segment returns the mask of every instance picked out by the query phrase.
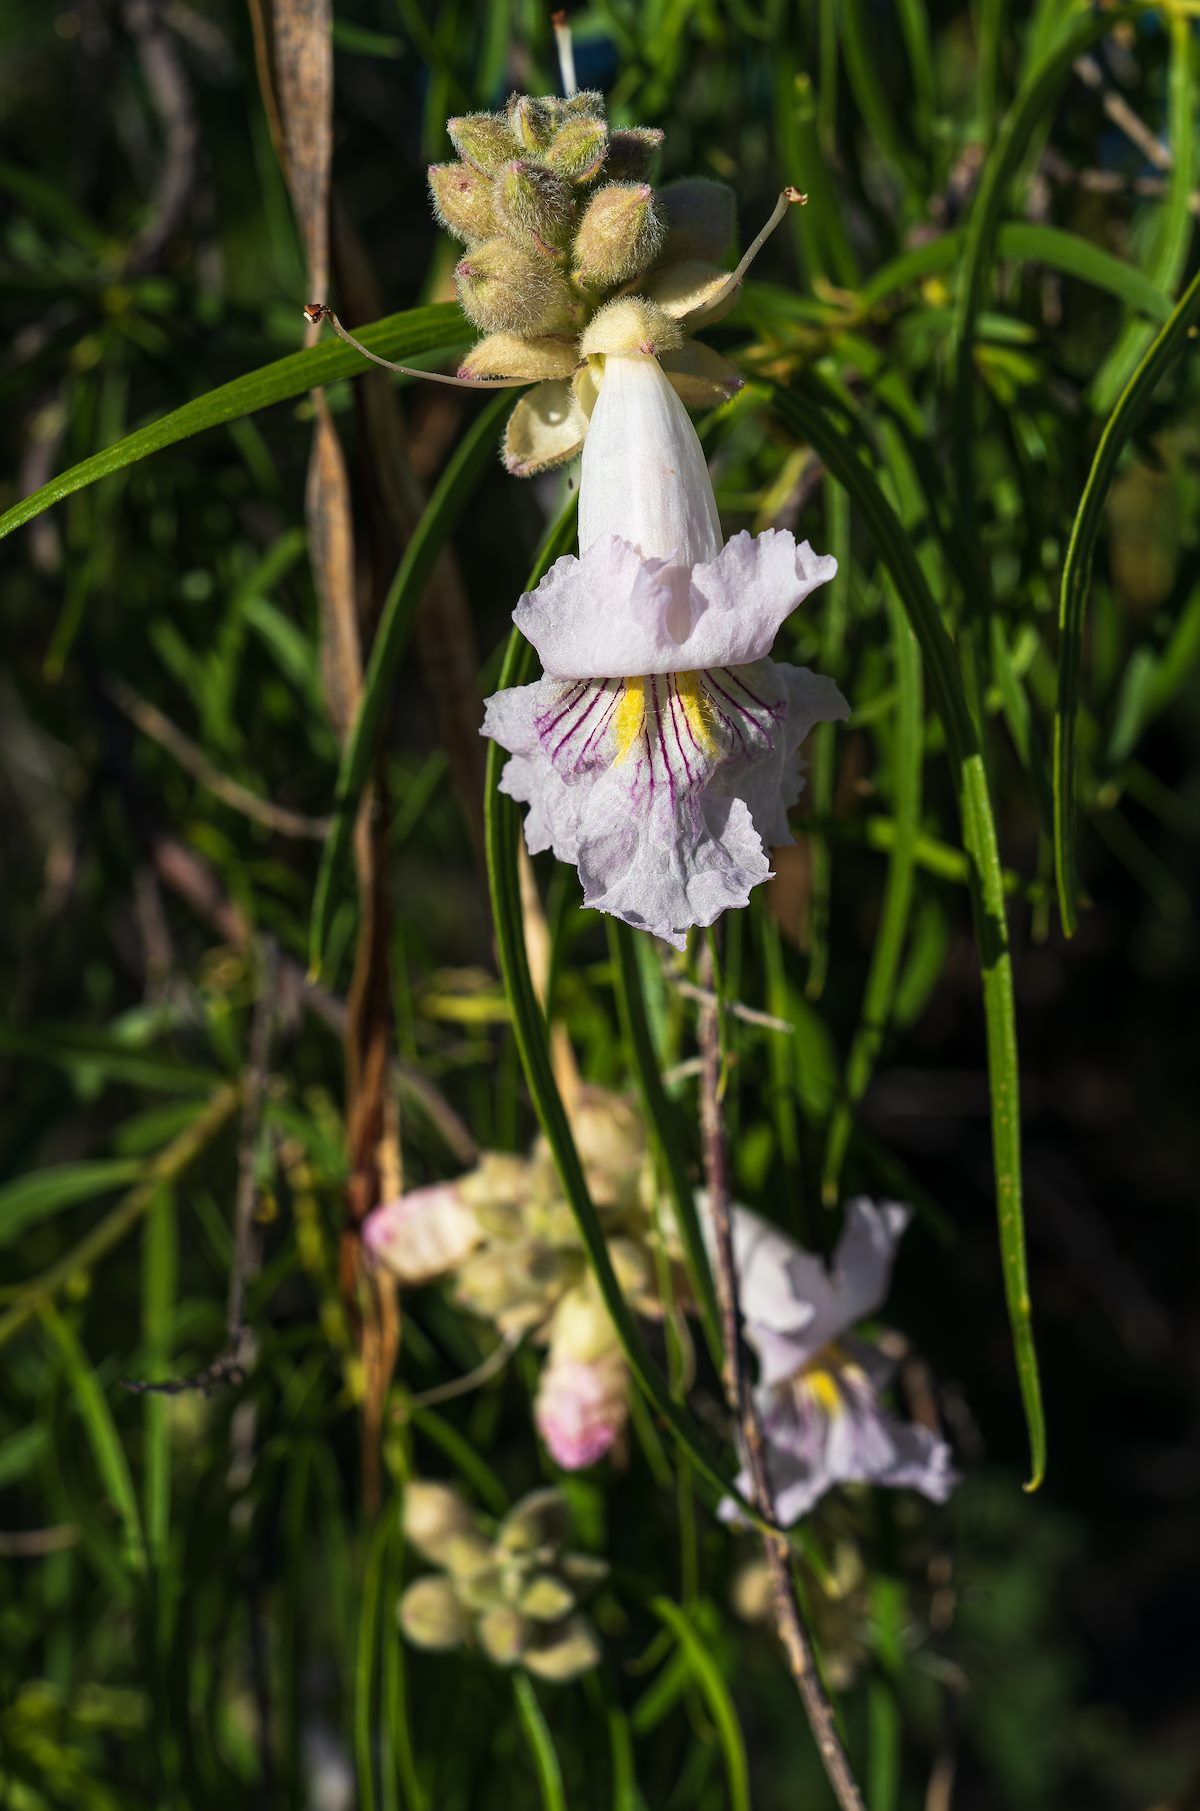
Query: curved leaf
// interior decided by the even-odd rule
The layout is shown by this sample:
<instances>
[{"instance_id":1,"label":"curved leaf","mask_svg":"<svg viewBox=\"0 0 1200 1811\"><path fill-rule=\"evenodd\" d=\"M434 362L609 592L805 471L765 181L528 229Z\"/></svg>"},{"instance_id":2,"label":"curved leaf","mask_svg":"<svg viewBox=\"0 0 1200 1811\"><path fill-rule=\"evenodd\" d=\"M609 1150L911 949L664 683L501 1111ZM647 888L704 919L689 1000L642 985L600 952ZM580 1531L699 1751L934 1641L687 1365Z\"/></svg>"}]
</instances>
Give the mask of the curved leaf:
<instances>
[{"instance_id":1,"label":"curved leaf","mask_svg":"<svg viewBox=\"0 0 1200 1811\"><path fill-rule=\"evenodd\" d=\"M169 446L209 428L227 423L341 378L357 375L367 367L359 354L339 341L333 339L284 357L206 393L69 468L0 515L0 539L68 495ZM470 336L462 315L454 304L437 304L391 315L361 330L358 336L372 351L394 360L441 357L464 345Z\"/></svg>"},{"instance_id":2,"label":"curved leaf","mask_svg":"<svg viewBox=\"0 0 1200 1811\"><path fill-rule=\"evenodd\" d=\"M1070 937L1077 925L1076 901L1078 889L1075 862L1075 741L1084 619L1094 546L1107 493L1122 453L1160 378L1182 351L1200 313L1200 278L1197 274L1139 364L1105 426L1076 512L1064 567L1060 594L1058 688L1054 730L1054 838L1056 875L1063 930Z\"/></svg>"},{"instance_id":3,"label":"curved leaf","mask_svg":"<svg viewBox=\"0 0 1200 1811\"><path fill-rule=\"evenodd\" d=\"M0 1190L0 1248L5 1247L31 1226L67 1207L91 1200L137 1178L145 1165L139 1159L102 1159L51 1166L18 1178Z\"/></svg>"},{"instance_id":4,"label":"curved leaf","mask_svg":"<svg viewBox=\"0 0 1200 1811\"><path fill-rule=\"evenodd\" d=\"M652 1598L650 1607L675 1636L711 1712L725 1760L731 1811L750 1811L749 1777L745 1745L738 1716L727 1684L706 1642L681 1607L665 1596Z\"/></svg>"},{"instance_id":5,"label":"curved leaf","mask_svg":"<svg viewBox=\"0 0 1200 1811\"><path fill-rule=\"evenodd\" d=\"M833 420L838 400L814 377L801 386L771 390L772 407L783 423L814 447L830 472L847 489L890 574L917 639L955 773L964 843L970 862L970 888L981 967L987 1039L998 1222L1007 1302L1031 1451L1030 1490L1040 1485L1045 1465L1045 1422L1031 1320L1022 1207L1019 1086L1012 967L1005 910L1005 891L984 761L953 648L913 548L890 504L846 434Z\"/></svg>"}]
</instances>

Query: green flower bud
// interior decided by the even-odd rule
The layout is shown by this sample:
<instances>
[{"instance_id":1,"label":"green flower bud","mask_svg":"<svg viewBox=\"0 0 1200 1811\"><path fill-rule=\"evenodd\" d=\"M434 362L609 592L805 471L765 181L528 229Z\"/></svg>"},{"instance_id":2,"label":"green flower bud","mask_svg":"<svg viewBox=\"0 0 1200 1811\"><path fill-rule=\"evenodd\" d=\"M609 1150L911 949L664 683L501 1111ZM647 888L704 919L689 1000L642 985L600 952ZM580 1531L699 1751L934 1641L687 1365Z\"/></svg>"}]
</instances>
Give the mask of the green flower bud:
<instances>
[{"instance_id":1,"label":"green flower bud","mask_svg":"<svg viewBox=\"0 0 1200 1811\"><path fill-rule=\"evenodd\" d=\"M478 1531L473 1514L458 1492L448 1485L417 1480L409 1483L404 1490L402 1524L406 1538L423 1557L438 1565L444 1565L449 1546L464 1535L476 1535Z\"/></svg>"},{"instance_id":2,"label":"green flower bud","mask_svg":"<svg viewBox=\"0 0 1200 1811\"><path fill-rule=\"evenodd\" d=\"M549 334L569 321L571 297L565 280L547 259L534 256L505 239L492 239L473 249L456 267L455 278L460 303L468 317L486 332L509 331L531 335Z\"/></svg>"},{"instance_id":3,"label":"green flower bud","mask_svg":"<svg viewBox=\"0 0 1200 1811\"><path fill-rule=\"evenodd\" d=\"M458 1581L458 1591L462 1601L473 1610L481 1613L510 1603L518 1593L511 1589L508 1569L496 1562L494 1550L489 1553L488 1562L464 1580Z\"/></svg>"},{"instance_id":4,"label":"green flower bud","mask_svg":"<svg viewBox=\"0 0 1200 1811\"><path fill-rule=\"evenodd\" d=\"M450 1581L441 1577L427 1577L416 1581L405 1591L398 1608L398 1617L405 1636L416 1646L432 1650L449 1650L460 1646L470 1632L471 1622L469 1614L460 1602Z\"/></svg>"},{"instance_id":5,"label":"green flower bud","mask_svg":"<svg viewBox=\"0 0 1200 1811\"><path fill-rule=\"evenodd\" d=\"M455 1579L461 1583L471 1580L492 1563L492 1546L477 1528L448 1537L444 1545L440 1562Z\"/></svg>"},{"instance_id":6,"label":"green flower bud","mask_svg":"<svg viewBox=\"0 0 1200 1811\"><path fill-rule=\"evenodd\" d=\"M682 346L684 335L678 323L653 302L638 295L613 300L597 311L579 343L579 351L585 359L609 354L622 355L647 354L658 356Z\"/></svg>"},{"instance_id":7,"label":"green flower bud","mask_svg":"<svg viewBox=\"0 0 1200 1811\"><path fill-rule=\"evenodd\" d=\"M491 175L505 162L517 154L519 148L503 116L489 113L478 113L447 120L447 132L456 151L461 159L482 174Z\"/></svg>"},{"instance_id":8,"label":"green flower bud","mask_svg":"<svg viewBox=\"0 0 1200 1811\"><path fill-rule=\"evenodd\" d=\"M488 1611L480 1619L477 1626L478 1639L485 1653L496 1665L513 1666L519 1662L533 1632L532 1626L513 1607L503 1606Z\"/></svg>"},{"instance_id":9,"label":"green flower bud","mask_svg":"<svg viewBox=\"0 0 1200 1811\"><path fill-rule=\"evenodd\" d=\"M603 120L606 115L606 103L602 92L597 90L580 91L573 96L554 103L560 115L565 118L583 115Z\"/></svg>"},{"instance_id":10,"label":"green flower bud","mask_svg":"<svg viewBox=\"0 0 1200 1811\"><path fill-rule=\"evenodd\" d=\"M604 164L608 145L608 131L603 119L587 115L580 115L566 120L559 128L544 154L544 161L551 170L575 184L586 184L598 176Z\"/></svg>"},{"instance_id":11,"label":"green flower bud","mask_svg":"<svg viewBox=\"0 0 1200 1811\"><path fill-rule=\"evenodd\" d=\"M542 254L560 252L568 243L574 226L576 211L575 202L565 181L543 166L527 160L515 160L502 167L495 180L496 211L503 229L519 242Z\"/></svg>"},{"instance_id":12,"label":"green flower bud","mask_svg":"<svg viewBox=\"0 0 1200 1811\"><path fill-rule=\"evenodd\" d=\"M569 378L578 362L575 340L563 337L528 338L508 333L497 333L479 341L459 366L457 375L467 378L510 377L527 379L533 382ZM504 1236L515 1236L520 1229L522 1207L515 1201L488 1198L474 1203L477 1220L485 1234L503 1231Z\"/></svg>"},{"instance_id":13,"label":"green flower bud","mask_svg":"<svg viewBox=\"0 0 1200 1811\"><path fill-rule=\"evenodd\" d=\"M607 1578L609 1570L607 1562L594 1555L578 1553L565 1553L556 1561L557 1569L572 1588L573 1593L578 1597L590 1594Z\"/></svg>"},{"instance_id":14,"label":"green flower bud","mask_svg":"<svg viewBox=\"0 0 1200 1811\"><path fill-rule=\"evenodd\" d=\"M658 151L664 141L665 133L659 128L628 128L612 132L609 138L608 154L604 172L607 179L613 181L641 181L648 177Z\"/></svg>"},{"instance_id":15,"label":"green flower bud","mask_svg":"<svg viewBox=\"0 0 1200 1811\"><path fill-rule=\"evenodd\" d=\"M509 100L506 111L507 125L514 139L524 152L536 154L542 152L549 143L559 123L561 110L557 101L550 97L537 97L514 94Z\"/></svg>"},{"instance_id":16,"label":"green flower bud","mask_svg":"<svg viewBox=\"0 0 1200 1811\"><path fill-rule=\"evenodd\" d=\"M600 288L627 281L646 269L654 260L663 238L663 228L650 185L613 183L599 189L590 202L577 231L574 250L576 279L587 286Z\"/></svg>"},{"instance_id":17,"label":"green flower bud","mask_svg":"<svg viewBox=\"0 0 1200 1811\"><path fill-rule=\"evenodd\" d=\"M665 257L671 261L699 260L720 263L736 233L736 194L727 184L695 176L667 183L659 192L659 204L667 226Z\"/></svg>"},{"instance_id":18,"label":"green flower bud","mask_svg":"<svg viewBox=\"0 0 1200 1811\"><path fill-rule=\"evenodd\" d=\"M497 1547L509 1555L558 1550L570 1534L570 1516L566 1498L559 1489L546 1488L528 1494L517 1503L501 1523L497 1533Z\"/></svg>"},{"instance_id":19,"label":"green flower bud","mask_svg":"<svg viewBox=\"0 0 1200 1811\"><path fill-rule=\"evenodd\" d=\"M575 1608L575 1596L567 1584L552 1573L544 1572L536 1575L524 1589L518 1600L518 1607L522 1614L537 1622L557 1622Z\"/></svg>"},{"instance_id":20,"label":"green flower bud","mask_svg":"<svg viewBox=\"0 0 1200 1811\"><path fill-rule=\"evenodd\" d=\"M577 1677L597 1664L601 1656L600 1644L594 1629L585 1617L575 1616L560 1628L539 1633L523 1655L523 1663L528 1671L543 1679L556 1682L565 1682Z\"/></svg>"},{"instance_id":21,"label":"green flower bud","mask_svg":"<svg viewBox=\"0 0 1200 1811\"><path fill-rule=\"evenodd\" d=\"M468 243L493 237L499 229L491 180L467 164L460 162L429 166L428 179L435 214L440 226Z\"/></svg>"}]
</instances>

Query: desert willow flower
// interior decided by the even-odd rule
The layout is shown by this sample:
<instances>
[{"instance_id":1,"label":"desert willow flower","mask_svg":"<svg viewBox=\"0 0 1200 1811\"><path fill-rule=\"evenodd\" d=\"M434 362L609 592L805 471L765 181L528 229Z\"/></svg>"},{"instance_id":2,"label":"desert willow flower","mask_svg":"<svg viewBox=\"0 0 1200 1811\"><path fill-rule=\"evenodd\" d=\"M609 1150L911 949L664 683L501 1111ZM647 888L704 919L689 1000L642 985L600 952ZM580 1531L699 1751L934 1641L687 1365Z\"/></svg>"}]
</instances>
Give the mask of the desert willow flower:
<instances>
[{"instance_id":1,"label":"desert willow flower","mask_svg":"<svg viewBox=\"0 0 1200 1811\"><path fill-rule=\"evenodd\" d=\"M713 486L696 432L658 357L678 342L678 326L652 303L626 298L599 312L581 343L589 365L576 387L590 413L580 485L579 556L559 559L534 592L522 596L513 619L541 656L543 679L489 698L483 731L511 753L501 788L528 806L525 837L531 852L548 849L578 868L586 903L684 948L688 927L709 924L771 875L767 848L792 841L787 814L803 783L795 751L816 722L847 717L848 707L831 680L768 658L779 625L837 566L785 531L739 534L723 545Z\"/></svg>"},{"instance_id":2,"label":"desert willow flower","mask_svg":"<svg viewBox=\"0 0 1200 1811\"><path fill-rule=\"evenodd\" d=\"M893 1367L876 1344L853 1333L856 1323L877 1311L886 1295L897 1245L911 1215L906 1206L857 1198L848 1204L843 1233L829 1269L780 1230L743 1208L734 1208L734 1251L745 1337L759 1360L757 1399L766 1443L767 1465L778 1521L786 1527L801 1519L834 1484L861 1483L915 1490L936 1502L945 1502L957 1481L948 1447L930 1428L900 1420L881 1401ZM749 1490L749 1473L741 1473L739 1489ZM732 1503L722 1513L736 1520Z\"/></svg>"}]
</instances>

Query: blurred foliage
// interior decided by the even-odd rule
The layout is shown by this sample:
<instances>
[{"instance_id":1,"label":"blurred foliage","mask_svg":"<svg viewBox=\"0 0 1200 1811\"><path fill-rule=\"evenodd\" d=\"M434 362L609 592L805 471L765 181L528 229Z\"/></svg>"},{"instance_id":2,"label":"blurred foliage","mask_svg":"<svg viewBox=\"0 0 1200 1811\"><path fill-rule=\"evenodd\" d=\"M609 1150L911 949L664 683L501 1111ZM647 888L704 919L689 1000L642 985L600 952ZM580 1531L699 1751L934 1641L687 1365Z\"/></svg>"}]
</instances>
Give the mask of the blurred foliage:
<instances>
[{"instance_id":1,"label":"blurred foliage","mask_svg":"<svg viewBox=\"0 0 1200 1811\"><path fill-rule=\"evenodd\" d=\"M1200 996L1195 906L1200 756L1193 698L1200 655L1200 369L1186 331L1163 381L1136 392L1102 514L1082 629L1077 744L1080 868L1089 901L1070 944L1059 931L1054 856L1060 588L1075 516L1120 394L1195 272L1197 33L1189 8L917 0L593 0L574 15L580 81L606 90L615 121L664 127L663 176L703 173L735 184L746 241L788 179L809 191L712 341L759 381L703 425L726 529L792 526L843 562L834 595L783 629L780 653L833 672L855 708L850 730L814 737L796 847L724 937L728 997L792 1023L792 1035L732 1016L728 1107L739 1196L828 1248L837 1183L912 1199L919 1211L888 1312L918 1348L901 1373L912 1404L937 1402L967 1476L949 1511L846 1494L812 1519L804 1591L871 1809L1192 1805L1200 1788L1193 1647L1197 1600L1194 1028ZM420 1402L487 1356L480 1334L432 1289L406 1297L374 1510L362 1299L347 1282L353 1148L341 1041L361 919L348 879L333 899L322 986L306 980L309 916L340 765L304 526L312 365L233 417L79 489L6 540L0 716L4 1014L0 1029L0 1780L13 1807L161 1805L779 1807L827 1792L757 1594L753 1544L720 1528L655 1414L639 1408L623 1455L562 1480L533 1443L527 1353L465 1396ZM252 17L236 0L11 0L0 15L4 508L79 461L299 347L306 266L262 99ZM398 658L374 789L396 1058L388 1080L409 1184L459 1173L475 1146L523 1151L534 1126L496 959L478 836L482 757L453 733L495 683L511 610L569 478L517 483L478 459L449 550L480 656L466 683L418 617ZM429 219L423 163L445 155L445 116L557 85L546 13L536 1L339 0L335 10L335 294L349 324L448 300L452 250ZM1050 1432L1049 1483L1031 1499L995 1235L980 987L946 730L878 536L770 389L834 424L890 503L960 658L998 820L1019 1012L1030 1260ZM590 1609L604 1665L570 1686L511 1680L478 1657L414 1655L401 1644L395 1608L414 1572L397 1509L409 1476L453 1478L488 1518L546 1482L566 1490L576 1545L612 1567ZM553 1006L591 1083L634 1087L618 960L568 872L538 863L552 943ZM397 560L375 520L385 471L353 355L338 347L325 392L350 467L362 600L383 601ZM401 380L404 458L417 494L434 487L482 405ZM694 1008L642 939L634 960L654 1052L691 1125ZM454 352L471 334L437 313L386 328L392 357ZM254 1206L244 1328L227 1323L238 1192ZM695 1417L719 1426L719 1384L699 1353ZM251 1059L266 978L273 1027L265 1065Z\"/></svg>"}]
</instances>

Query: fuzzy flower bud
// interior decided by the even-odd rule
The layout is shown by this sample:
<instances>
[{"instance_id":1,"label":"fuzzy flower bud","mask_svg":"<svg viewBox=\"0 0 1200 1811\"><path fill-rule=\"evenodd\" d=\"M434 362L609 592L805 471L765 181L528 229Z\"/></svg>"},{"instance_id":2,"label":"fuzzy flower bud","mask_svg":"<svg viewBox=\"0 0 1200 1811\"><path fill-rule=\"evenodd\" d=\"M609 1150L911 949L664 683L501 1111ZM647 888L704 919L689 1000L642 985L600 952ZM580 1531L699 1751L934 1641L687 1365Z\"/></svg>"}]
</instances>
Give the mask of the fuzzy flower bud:
<instances>
[{"instance_id":1,"label":"fuzzy flower bud","mask_svg":"<svg viewBox=\"0 0 1200 1811\"><path fill-rule=\"evenodd\" d=\"M484 1614L478 1622L477 1631L480 1644L489 1659L500 1666L514 1666L520 1660L532 1631L528 1622L516 1609L509 1606L497 1606Z\"/></svg>"},{"instance_id":2,"label":"fuzzy flower bud","mask_svg":"<svg viewBox=\"0 0 1200 1811\"><path fill-rule=\"evenodd\" d=\"M651 265L663 240L663 225L649 184L615 183L602 186L590 201L579 227L575 243L576 280L591 287L601 288L629 280Z\"/></svg>"},{"instance_id":3,"label":"fuzzy flower bud","mask_svg":"<svg viewBox=\"0 0 1200 1811\"><path fill-rule=\"evenodd\" d=\"M532 255L505 239L492 239L473 249L457 266L454 277L462 310L485 332L510 331L526 335L548 334L564 323L570 311L570 293L564 280L548 260Z\"/></svg>"},{"instance_id":4,"label":"fuzzy flower bud","mask_svg":"<svg viewBox=\"0 0 1200 1811\"><path fill-rule=\"evenodd\" d=\"M659 193L659 204L667 226L666 252L671 261L698 260L720 263L734 238L736 226L736 197L734 191L724 183L701 177L691 177L668 183Z\"/></svg>"},{"instance_id":5,"label":"fuzzy flower bud","mask_svg":"<svg viewBox=\"0 0 1200 1811\"><path fill-rule=\"evenodd\" d=\"M482 174L491 176L520 149L502 116L486 113L477 113L447 120L447 132L456 151L461 159Z\"/></svg>"},{"instance_id":6,"label":"fuzzy flower bud","mask_svg":"<svg viewBox=\"0 0 1200 1811\"><path fill-rule=\"evenodd\" d=\"M594 1628L584 1616L570 1618L566 1624L540 1635L523 1655L523 1664L528 1671L547 1681L564 1682L577 1677L597 1664L601 1657L600 1644Z\"/></svg>"},{"instance_id":7,"label":"fuzzy flower bud","mask_svg":"<svg viewBox=\"0 0 1200 1811\"><path fill-rule=\"evenodd\" d=\"M508 127L514 139L525 153L540 154L549 143L559 122L560 108L553 98L514 94L507 105L506 116Z\"/></svg>"},{"instance_id":8,"label":"fuzzy flower bud","mask_svg":"<svg viewBox=\"0 0 1200 1811\"><path fill-rule=\"evenodd\" d=\"M467 1504L453 1487L415 1479L405 1487L403 1505L403 1527L406 1538L421 1555L435 1564L444 1564L451 1546L459 1536L476 1534L475 1520Z\"/></svg>"},{"instance_id":9,"label":"fuzzy flower bud","mask_svg":"<svg viewBox=\"0 0 1200 1811\"><path fill-rule=\"evenodd\" d=\"M527 160L515 160L504 165L495 179L496 210L503 228L517 241L538 252L561 251L569 241L575 218L575 202L565 181L543 166Z\"/></svg>"},{"instance_id":10,"label":"fuzzy flower bud","mask_svg":"<svg viewBox=\"0 0 1200 1811\"><path fill-rule=\"evenodd\" d=\"M665 135L661 129L636 127L618 130L610 134L605 174L610 181L639 182L647 178Z\"/></svg>"},{"instance_id":11,"label":"fuzzy flower bud","mask_svg":"<svg viewBox=\"0 0 1200 1811\"><path fill-rule=\"evenodd\" d=\"M451 1582L443 1577L427 1577L415 1581L405 1592L400 1602L398 1615L404 1634L415 1646L434 1651L455 1649L466 1639L471 1627L471 1617L459 1600Z\"/></svg>"},{"instance_id":12,"label":"fuzzy flower bud","mask_svg":"<svg viewBox=\"0 0 1200 1811\"><path fill-rule=\"evenodd\" d=\"M679 324L653 302L639 296L616 298L598 311L580 340L580 353L587 359L603 356L661 355L679 348L683 343L683 331Z\"/></svg>"},{"instance_id":13,"label":"fuzzy flower bud","mask_svg":"<svg viewBox=\"0 0 1200 1811\"><path fill-rule=\"evenodd\" d=\"M587 184L599 174L604 164L608 145L608 131L603 119L581 114L565 121L560 127L544 153L545 164L553 171L575 184Z\"/></svg>"},{"instance_id":14,"label":"fuzzy flower bud","mask_svg":"<svg viewBox=\"0 0 1200 1811\"><path fill-rule=\"evenodd\" d=\"M455 236L469 243L492 237L499 230L491 180L466 163L456 162L429 167L428 178L435 215L440 225Z\"/></svg>"}]
</instances>

